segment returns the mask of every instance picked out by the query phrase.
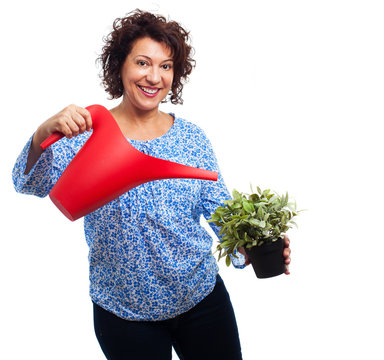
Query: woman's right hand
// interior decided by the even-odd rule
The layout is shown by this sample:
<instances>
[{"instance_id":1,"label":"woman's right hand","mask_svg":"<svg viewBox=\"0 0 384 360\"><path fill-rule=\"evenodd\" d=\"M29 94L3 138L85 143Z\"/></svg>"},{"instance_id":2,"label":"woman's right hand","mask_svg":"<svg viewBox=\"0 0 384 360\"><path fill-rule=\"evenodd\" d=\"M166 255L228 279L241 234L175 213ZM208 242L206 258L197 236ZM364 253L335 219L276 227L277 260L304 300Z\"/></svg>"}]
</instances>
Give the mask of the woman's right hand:
<instances>
[{"instance_id":1,"label":"woman's right hand","mask_svg":"<svg viewBox=\"0 0 384 360\"><path fill-rule=\"evenodd\" d=\"M76 105L69 105L61 111L47 120L39 126L33 137L29 152L26 166L24 174L28 174L41 155L43 151L40 146L42 142L55 132L61 132L66 138L71 138L92 129L92 120L89 111Z\"/></svg>"},{"instance_id":2,"label":"woman's right hand","mask_svg":"<svg viewBox=\"0 0 384 360\"><path fill-rule=\"evenodd\" d=\"M89 111L76 105L69 105L61 111L50 118L40 125L35 134L33 140L33 145L37 147L54 132L59 132L69 139L92 129L92 120Z\"/></svg>"}]
</instances>

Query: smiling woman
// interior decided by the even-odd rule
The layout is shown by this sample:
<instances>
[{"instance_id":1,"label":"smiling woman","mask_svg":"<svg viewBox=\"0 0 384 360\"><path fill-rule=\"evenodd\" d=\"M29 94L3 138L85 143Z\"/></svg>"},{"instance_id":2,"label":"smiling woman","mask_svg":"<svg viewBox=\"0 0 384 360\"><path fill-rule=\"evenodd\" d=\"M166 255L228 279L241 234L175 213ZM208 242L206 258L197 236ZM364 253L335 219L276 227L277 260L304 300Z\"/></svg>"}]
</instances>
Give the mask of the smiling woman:
<instances>
[{"instance_id":1,"label":"smiling woman","mask_svg":"<svg viewBox=\"0 0 384 360\"><path fill-rule=\"evenodd\" d=\"M118 106L110 110L124 135L135 148L149 155L191 166L219 172L218 182L192 179L177 179L149 182L132 189L84 218L85 235L89 250L90 274L90 294L94 307L94 325L97 338L107 359L149 359L170 360L173 346L181 359L207 359L238 360L242 358L236 321L230 299L223 282L218 273L218 267L211 250L213 240L200 223L201 214L207 219L230 196L222 177L210 142L200 128L185 120L159 110L160 104L169 99L173 104L182 103L182 87L194 65L187 31L174 21L168 21L162 16L138 10L114 22L113 30L106 39L101 56L103 85L112 98L123 98ZM13 180L17 191L42 197L48 194L71 160L90 136L92 120L88 110L75 105L70 105L40 125L21 153L14 167ZM51 146L43 152L38 145L57 130L67 136ZM240 253L237 258L233 258L233 266L243 269L247 261ZM212 228L219 237L219 229L211 223Z\"/></svg>"}]
</instances>

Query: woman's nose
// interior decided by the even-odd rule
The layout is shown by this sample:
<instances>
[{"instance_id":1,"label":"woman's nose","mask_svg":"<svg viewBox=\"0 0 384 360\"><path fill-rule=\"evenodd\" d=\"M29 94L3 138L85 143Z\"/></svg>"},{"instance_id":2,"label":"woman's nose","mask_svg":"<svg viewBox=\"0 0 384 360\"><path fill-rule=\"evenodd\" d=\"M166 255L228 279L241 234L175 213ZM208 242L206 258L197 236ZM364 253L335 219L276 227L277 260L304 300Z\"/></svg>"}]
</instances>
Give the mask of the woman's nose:
<instances>
[{"instance_id":1,"label":"woman's nose","mask_svg":"<svg viewBox=\"0 0 384 360\"><path fill-rule=\"evenodd\" d=\"M147 74L147 79L150 83L155 84L159 83L161 79L160 73L158 69L154 66L152 66Z\"/></svg>"}]
</instances>

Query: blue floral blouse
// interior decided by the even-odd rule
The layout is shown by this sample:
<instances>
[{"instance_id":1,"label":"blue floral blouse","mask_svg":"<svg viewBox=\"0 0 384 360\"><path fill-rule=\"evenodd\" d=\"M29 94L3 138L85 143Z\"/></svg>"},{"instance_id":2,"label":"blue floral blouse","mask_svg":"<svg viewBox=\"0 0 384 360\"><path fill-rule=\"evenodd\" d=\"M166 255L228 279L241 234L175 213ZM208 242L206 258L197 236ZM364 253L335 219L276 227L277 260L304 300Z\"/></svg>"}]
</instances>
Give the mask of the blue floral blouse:
<instances>
[{"instance_id":1,"label":"blue floral blouse","mask_svg":"<svg viewBox=\"0 0 384 360\"><path fill-rule=\"evenodd\" d=\"M90 277L90 296L95 303L122 318L132 320L162 320L172 318L189 310L209 294L213 289L218 271L217 263L211 252L213 239L200 224L201 214L207 219L230 195L219 172L218 181L190 179L168 179L149 182L136 187L99 209L84 217L85 236L89 249ZM152 156L192 166L215 171L220 171L211 145L203 131L197 126L185 120L175 117L174 124L166 134L153 140L145 141L127 140L137 149ZM51 146L44 152L29 174L23 175L32 138L28 142L19 156L13 170L13 180L16 191L41 197L48 195L51 189L71 160L89 137L91 133L87 132L71 139L64 138ZM233 265L238 268L244 268L244 257L238 253L239 259L233 258ZM218 235L218 228L210 222L213 231Z\"/></svg>"}]
</instances>

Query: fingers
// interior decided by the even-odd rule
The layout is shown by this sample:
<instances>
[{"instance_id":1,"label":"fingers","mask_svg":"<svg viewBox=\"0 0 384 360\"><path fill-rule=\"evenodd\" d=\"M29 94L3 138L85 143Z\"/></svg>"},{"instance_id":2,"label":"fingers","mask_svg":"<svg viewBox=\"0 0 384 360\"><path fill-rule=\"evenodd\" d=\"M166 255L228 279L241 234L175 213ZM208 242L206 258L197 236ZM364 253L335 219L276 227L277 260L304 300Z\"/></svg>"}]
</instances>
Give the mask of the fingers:
<instances>
[{"instance_id":1,"label":"fingers","mask_svg":"<svg viewBox=\"0 0 384 360\"><path fill-rule=\"evenodd\" d=\"M92 127L92 122L90 113L87 110L76 105L70 105L65 108L59 113L52 118L52 122L55 129L54 130L62 133L69 139L90 130Z\"/></svg>"},{"instance_id":2,"label":"fingers","mask_svg":"<svg viewBox=\"0 0 384 360\"><path fill-rule=\"evenodd\" d=\"M75 125L75 130L77 127L77 132L76 137L79 133L80 134L85 132L87 127L85 119L77 112L76 112L72 114L72 119L76 126Z\"/></svg>"},{"instance_id":3,"label":"fingers","mask_svg":"<svg viewBox=\"0 0 384 360\"><path fill-rule=\"evenodd\" d=\"M86 131L90 131L92 128L92 119L90 114L88 110L86 109L75 105L77 113L79 113L85 121L85 129Z\"/></svg>"},{"instance_id":4,"label":"fingers","mask_svg":"<svg viewBox=\"0 0 384 360\"><path fill-rule=\"evenodd\" d=\"M92 122L90 114L87 110L83 108L76 105L69 105L64 111L67 118L69 117L68 125L72 131L72 136L76 136L90 130L92 127Z\"/></svg>"},{"instance_id":5,"label":"fingers","mask_svg":"<svg viewBox=\"0 0 384 360\"><path fill-rule=\"evenodd\" d=\"M291 257L290 259L291 249L289 248L290 242L290 240L287 235L283 234L284 240L284 245L285 247L283 252L284 260L284 261L286 265L286 269L285 274L288 275L290 274L289 267L290 262L291 264Z\"/></svg>"},{"instance_id":6,"label":"fingers","mask_svg":"<svg viewBox=\"0 0 384 360\"><path fill-rule=\"evenodd\" d=\"M285 274L288 275L290 274L289 267L290 266L286 265L286 269Z\"/></svg>"},{"instance_id":7,"label":"fingers","mask_svg":"<svg viewBox=\"0 0 384 360\"><path fill-rule=\"evenodd\" d=\"M286 265L290 264L291 260L290 258L291 250L289 248L285 248L283 252L283 255L285 260L285 264L288 264Z\"/></svg>"},{"instance_id":8,"label":"fingers","mask_svg":"<svg viewBox=\"0 0 384 360\"><path fill-rule=\"evenodd\" d=\"M281 234L283 235L285 247L289 247L290 243L290 239L289 238L286 234Z\"/></svg>"},{"instance_id":9,"label":"fingers","mask_svg":"<svg viewBox=\"0 0 384 360\"><path fill-rule=\"evenodd\" d=\"M60 119L55 125L54 130L49 133L51 133L54 131L61 132L65 137L70 138L72 137L73 130L71 128L64 119Z\"/></svg>"},{"instance_id":10,"label":"fingers","mask_svg":"<svg viewBox=\"0 0 384 360\"><path fill-rule=\"evenodd\" d=\"M73 114L69 117L66 116L65 120L65 124L70 131L66 134L67 139L68 138L72 138L74 136L80 135L79 134L80 132L81 120L77 118L76 114ZM79 125L77 124L78 122L79 124Z\"/></svg>"},{"instance_id":11,"label":"fingers","mask_svg":"<svg viewBox=\"0 0 384 360\"><path fill-rule=\"evenodd\" d=\"M284 247L283 255L285 259L285 263L288 264L290 263L290 258L291 250L289 246L290 245L290 241L287 235L283 234L284 239L284 243L285 249Z\"/></svg>"}]
</instances>

